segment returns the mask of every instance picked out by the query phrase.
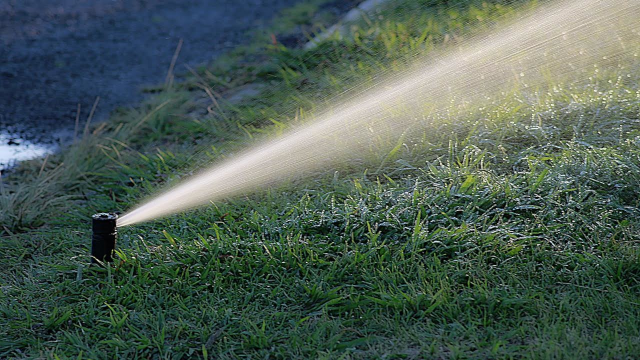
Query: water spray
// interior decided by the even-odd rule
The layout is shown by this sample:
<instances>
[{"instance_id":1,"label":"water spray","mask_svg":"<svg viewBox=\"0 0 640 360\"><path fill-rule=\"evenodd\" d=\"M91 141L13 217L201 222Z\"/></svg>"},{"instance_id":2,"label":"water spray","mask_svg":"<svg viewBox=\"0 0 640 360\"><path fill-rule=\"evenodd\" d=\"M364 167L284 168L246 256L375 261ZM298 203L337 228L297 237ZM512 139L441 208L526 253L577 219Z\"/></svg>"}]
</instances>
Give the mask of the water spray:
<instances>
[{"instance_id":1,"label":"water spray","mask_svg":"<svg viewBox=\"0 0 640 360\"><path fill-rule=\"evenodd\" d=\"M556 81L567 79L585 82L594 68L616 67L621 59L630 59L637 67L640 44L640 0L557 0L508 26L426 60L417 60L414 66L400 74L391 74L361 93L348 96L316 116L311 122L290 130L281 137L253 147L205 170L178 185L154 197L123 215L118 221L118 226L126 226L166 216L214 201L218 201L276 184L297 174L308 173L326 168L365 152L380 139L397 139L414 130L417 136L451 108L465 104L482 105L490 97L515 88L521 89L543 87L552 79Z\"/></svg>"},{"instance_id":2,"label":"water spray","mask_svg":"<svg viewBox=\"0 0 640 360\"><path fill-rule=\"evenodd\" d=\"M118 215L111 213L100 213L92 215L92 232L91 263L112 262L115 249L117 234L117 229L116 227Z\"/></svg>"}]
</instances>

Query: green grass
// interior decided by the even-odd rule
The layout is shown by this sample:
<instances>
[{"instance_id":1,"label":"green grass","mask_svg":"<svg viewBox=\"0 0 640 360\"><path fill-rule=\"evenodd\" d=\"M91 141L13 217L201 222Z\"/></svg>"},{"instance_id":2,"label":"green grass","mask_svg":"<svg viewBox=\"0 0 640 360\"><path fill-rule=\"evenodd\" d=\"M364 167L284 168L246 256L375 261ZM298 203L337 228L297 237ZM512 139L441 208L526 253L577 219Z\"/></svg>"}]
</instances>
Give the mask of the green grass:
<instances>
[{"instance_id":1,"label":"green grass","mask_svg":"<svg viewBox=\"0 0 640 360\"><path fill-rule=\"evenodd\" d=\"M3 229L0 243L0 358L385 358L632 358L640 352L640 212L640 94L637 68L595 69L587 85L551 84L534 97L517 89L477 112L440 120L418 140L372 157L372 162L329 169L312 177L189 212L120 230L117 260L105 269L88 267L89 215L110 209L123 211L204 164L226 158L255 138L280 133L353 84L367 84L379 70L396 71L417 52L427 51L486 28L485 19L512 16L520 3L505 1L415 1L404 2L353 27L354 35L343 40L333 39L308 52L271 44L268 37L226 56L175 88L165 90L138 109L118 111L110 122L74 147L47 160L24 163L4 184L0 205ZM254 80L269 85L261 96L232 105L217 97ZM208 116L187 116L203 109L192 99L205 87L217 98ZM304 6L286 16L305 25Z\"/></svg>"}]
</instances>

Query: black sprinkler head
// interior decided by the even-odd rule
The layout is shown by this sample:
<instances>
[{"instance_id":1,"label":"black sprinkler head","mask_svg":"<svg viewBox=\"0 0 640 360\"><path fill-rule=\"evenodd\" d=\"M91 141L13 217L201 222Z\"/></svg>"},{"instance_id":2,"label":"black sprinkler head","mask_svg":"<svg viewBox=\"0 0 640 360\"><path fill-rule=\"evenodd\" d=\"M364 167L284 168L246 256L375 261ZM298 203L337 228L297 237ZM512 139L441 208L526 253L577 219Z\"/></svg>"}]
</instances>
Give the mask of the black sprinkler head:
<instances>
[{"instance_id":1,"label":"black sprinkler head","mask_svg":"<svg viewBox=\"0 0 640 360\"><path fill-rule=\"evenodd\" d=\"M117 234L117 229L116 225L117 221L117 215L112 213L99 213L92 216L92 226L93 230L92 237L92 245L91 249L92 263L105 262L113 262L113 251L114 253Z\"/></svg>"}]
</instances>

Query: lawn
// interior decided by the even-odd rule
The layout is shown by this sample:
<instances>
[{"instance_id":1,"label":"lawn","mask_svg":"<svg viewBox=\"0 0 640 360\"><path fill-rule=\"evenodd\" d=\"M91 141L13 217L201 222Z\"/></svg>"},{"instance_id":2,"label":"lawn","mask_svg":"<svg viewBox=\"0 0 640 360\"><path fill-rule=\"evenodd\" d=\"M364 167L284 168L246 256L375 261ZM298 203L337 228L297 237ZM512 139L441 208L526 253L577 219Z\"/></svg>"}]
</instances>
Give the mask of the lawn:
<instances>
[{"instance_id":1,"label":"lawn","mask_svg":"<svg viewBox=\"0 0 640 360\"><path fill-rule=\"evenodd\" d=\"M158 93L135 109L120 109L62 153L22 164L1 180L0 209L0 358L341 358L350 359L633 358L640 353L640 123L640 73L637 62L589 70L588 81L575 83L551 80L534 94L519 88L502 94L479 109L441 118L418 139L264 189L161 219L120 229L116 260L105 267L89 266L90 214L106 211L124 212L210 163L224 160L262 138L280 135L340 97L346 89L361 89L376 81L377 74L401 72L417 55L425 56L492 29L496 19L506 21L542 4L535 1L465 0L456 1L400 0L350 26L350 34L333 37L308 51L288 44L331 24L325 1L316 1L285 11L269 33L209 64L183 73L181 82L152 90ZM259 94L231 102L225 100L249 84L261 84Z\"/></svg>"}]
</instances>

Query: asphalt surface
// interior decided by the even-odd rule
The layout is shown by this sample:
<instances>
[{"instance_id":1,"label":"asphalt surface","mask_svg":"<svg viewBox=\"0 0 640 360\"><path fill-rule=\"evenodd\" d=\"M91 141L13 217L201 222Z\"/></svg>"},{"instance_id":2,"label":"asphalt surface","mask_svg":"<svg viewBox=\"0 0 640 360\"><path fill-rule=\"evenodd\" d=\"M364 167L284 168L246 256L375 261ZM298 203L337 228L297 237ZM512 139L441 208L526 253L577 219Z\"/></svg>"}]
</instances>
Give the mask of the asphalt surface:
<instances>
[{"instance_id":1,"label":"asphalt surface","mask_svg":"<svg viewBox=\"0 0 640 360\"><path fill-rule=\"evenodd\" d=\"M54 148L58 142L67 139L73 131L78 104L82 105L81 121L85 121L97 96L101 98L95 116L96 120L104 119L115 107L135 104L142 99L141 86L163 83L179 40L184 39L176 69L182 69L181 63L198 64L212 60L215 56L248 40L247 33L267 24L280 10L303 0L0 0L0 168L13 161L39 155Z\"/></svg>"}]
</instances>

